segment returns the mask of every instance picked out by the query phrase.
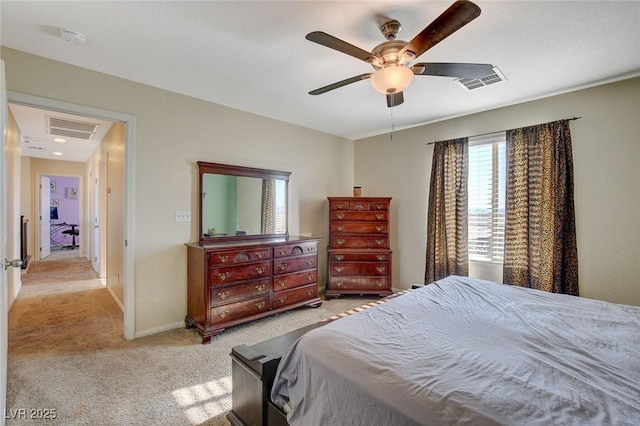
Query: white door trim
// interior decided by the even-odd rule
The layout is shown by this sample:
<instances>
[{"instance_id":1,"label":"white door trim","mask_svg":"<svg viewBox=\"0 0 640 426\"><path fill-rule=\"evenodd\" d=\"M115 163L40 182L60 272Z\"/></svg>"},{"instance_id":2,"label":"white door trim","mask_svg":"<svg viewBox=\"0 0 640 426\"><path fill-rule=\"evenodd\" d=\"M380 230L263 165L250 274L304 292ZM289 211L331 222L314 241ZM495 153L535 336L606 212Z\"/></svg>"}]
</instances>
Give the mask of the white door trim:
<instances>
[{"instance_id":1,"label":"white door trim","mask_svg":"<svg viewBox=\"0 0 640 426\"><path fill-rule=\"evenodd\" d=\"M135 245L135 228L134 224L135 212L135 155L136 133L136 117L132 115L80 105L15 92L7 91L8 102L48 109L55 111L125 123L126 140L125 147L125 167L124 238L125 243L124 252L124 279L123 283L124 295L124 336L128 341L135 338L135 293L134 270L135 255L134 251Z\"/></svg>"}]
</instances>

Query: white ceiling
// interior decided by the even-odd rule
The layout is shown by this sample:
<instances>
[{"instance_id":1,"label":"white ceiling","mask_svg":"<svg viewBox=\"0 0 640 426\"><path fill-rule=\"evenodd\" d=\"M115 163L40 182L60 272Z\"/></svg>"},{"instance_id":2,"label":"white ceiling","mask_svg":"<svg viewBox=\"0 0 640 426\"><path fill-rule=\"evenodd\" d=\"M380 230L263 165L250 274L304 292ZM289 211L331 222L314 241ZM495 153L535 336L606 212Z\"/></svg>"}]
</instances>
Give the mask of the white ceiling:
<instances>
[{"instance_id":1,"label":"white ceiling","mask_svg":"<svg viewBox=\"0 0 640 426\"><path fill-rule=\"evenodd\" d=\"M404 93L406 102L390 111L382 94L376 93L366 80L317 96L307 95L310 90L373 70L369 65L350 56L305 40L305 34L319 29L368 51L384 40L377 27L392 17L403 24L399 38L408 41L454 2L395 1L379 2L351 1L151 1L124 2L110 1L1 1L1 45L53 59L343 137L356 139L404 128L517 103L624 78L640 75L640 2L628 1L476 1L483 11L479 17L418 58L420 62L467 62L490 63L499 67L507 81L468 92L451 78L418 75ZM88 41L83 45L70 45L58 36L61 27L85 34Z\"/></svg>"}]
</instances>

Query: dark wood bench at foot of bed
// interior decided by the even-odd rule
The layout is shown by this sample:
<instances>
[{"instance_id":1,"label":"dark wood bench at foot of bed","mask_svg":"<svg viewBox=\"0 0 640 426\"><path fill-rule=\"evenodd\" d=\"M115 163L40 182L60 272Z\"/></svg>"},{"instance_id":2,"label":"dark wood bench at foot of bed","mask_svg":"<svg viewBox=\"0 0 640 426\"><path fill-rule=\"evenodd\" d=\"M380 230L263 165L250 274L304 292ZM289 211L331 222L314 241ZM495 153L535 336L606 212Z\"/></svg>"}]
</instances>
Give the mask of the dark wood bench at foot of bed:
<instances>
[{"instance_id":1,"label":"dark wood bench at foot of bed","mask_svg":"<svg viewBox=\"0 0 640 426\"><path fill-rule=\"evenodd\" d=\"M349 310L312 324L250 346L240 345L233 348L230 355L232 359L232 409L227 415L227 419L235 426L255 425L260 426L284 426L288 425L285 414L270 401L270 395L276 371L281 358L285 351L299 338L307 332L333 321L353 314L385 302L412 290L405 290L379 300Z\"/></svg>"}]
</instances>

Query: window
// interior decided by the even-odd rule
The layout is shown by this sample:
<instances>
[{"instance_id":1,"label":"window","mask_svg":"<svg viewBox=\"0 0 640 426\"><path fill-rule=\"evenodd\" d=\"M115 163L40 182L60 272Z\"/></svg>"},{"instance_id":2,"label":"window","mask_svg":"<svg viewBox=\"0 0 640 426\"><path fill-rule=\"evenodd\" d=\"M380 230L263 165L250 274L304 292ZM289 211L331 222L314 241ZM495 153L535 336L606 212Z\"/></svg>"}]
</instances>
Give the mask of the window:
<instances>
[{"instance_id":1,"label":"window","mask_svg":"<svg viewBox=\"0 0 640 426\"><path fill-rule=\"evenodd\" d=\"M506 150L505 131L469 138L468 213L468 244L469 260L492 262L502 262L504 249L505 201L506 175Z\"/></svg>"}]
</instances>

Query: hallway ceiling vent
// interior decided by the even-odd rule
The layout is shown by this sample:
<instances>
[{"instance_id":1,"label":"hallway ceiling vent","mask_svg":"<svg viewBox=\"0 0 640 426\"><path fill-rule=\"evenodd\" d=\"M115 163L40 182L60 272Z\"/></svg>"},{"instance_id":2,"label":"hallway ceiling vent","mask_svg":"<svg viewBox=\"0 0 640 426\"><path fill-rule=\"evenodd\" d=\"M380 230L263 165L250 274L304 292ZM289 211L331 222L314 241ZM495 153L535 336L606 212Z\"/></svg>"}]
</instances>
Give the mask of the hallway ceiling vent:
<instances>
[{"instance_id":1,"label":"hallway ceiling vent","mask_svg":"<svg viewBox=\"0 0 640 426\"><path fill-rule=\"evenodd\" d=\"M74 121L50 116L47 116L47 133L51 135L71 137L81 139L90 140L91 138L96 132L100 124L98 124L87 122Z\"/></svg>"},{"instance_id":2,"label":"hallway ceiling vent","mask_svg":"<svg viewBox=\"0 0 640 426\"><path fill-rule=\"evenodd\" d=\"M479 79L460 78L455 80L461 85L468 90L472 90L483 87L500 82L507 80L502 72L497 67L493 67L494 72L486 76Z\"/></svg>"}]
</instances>

